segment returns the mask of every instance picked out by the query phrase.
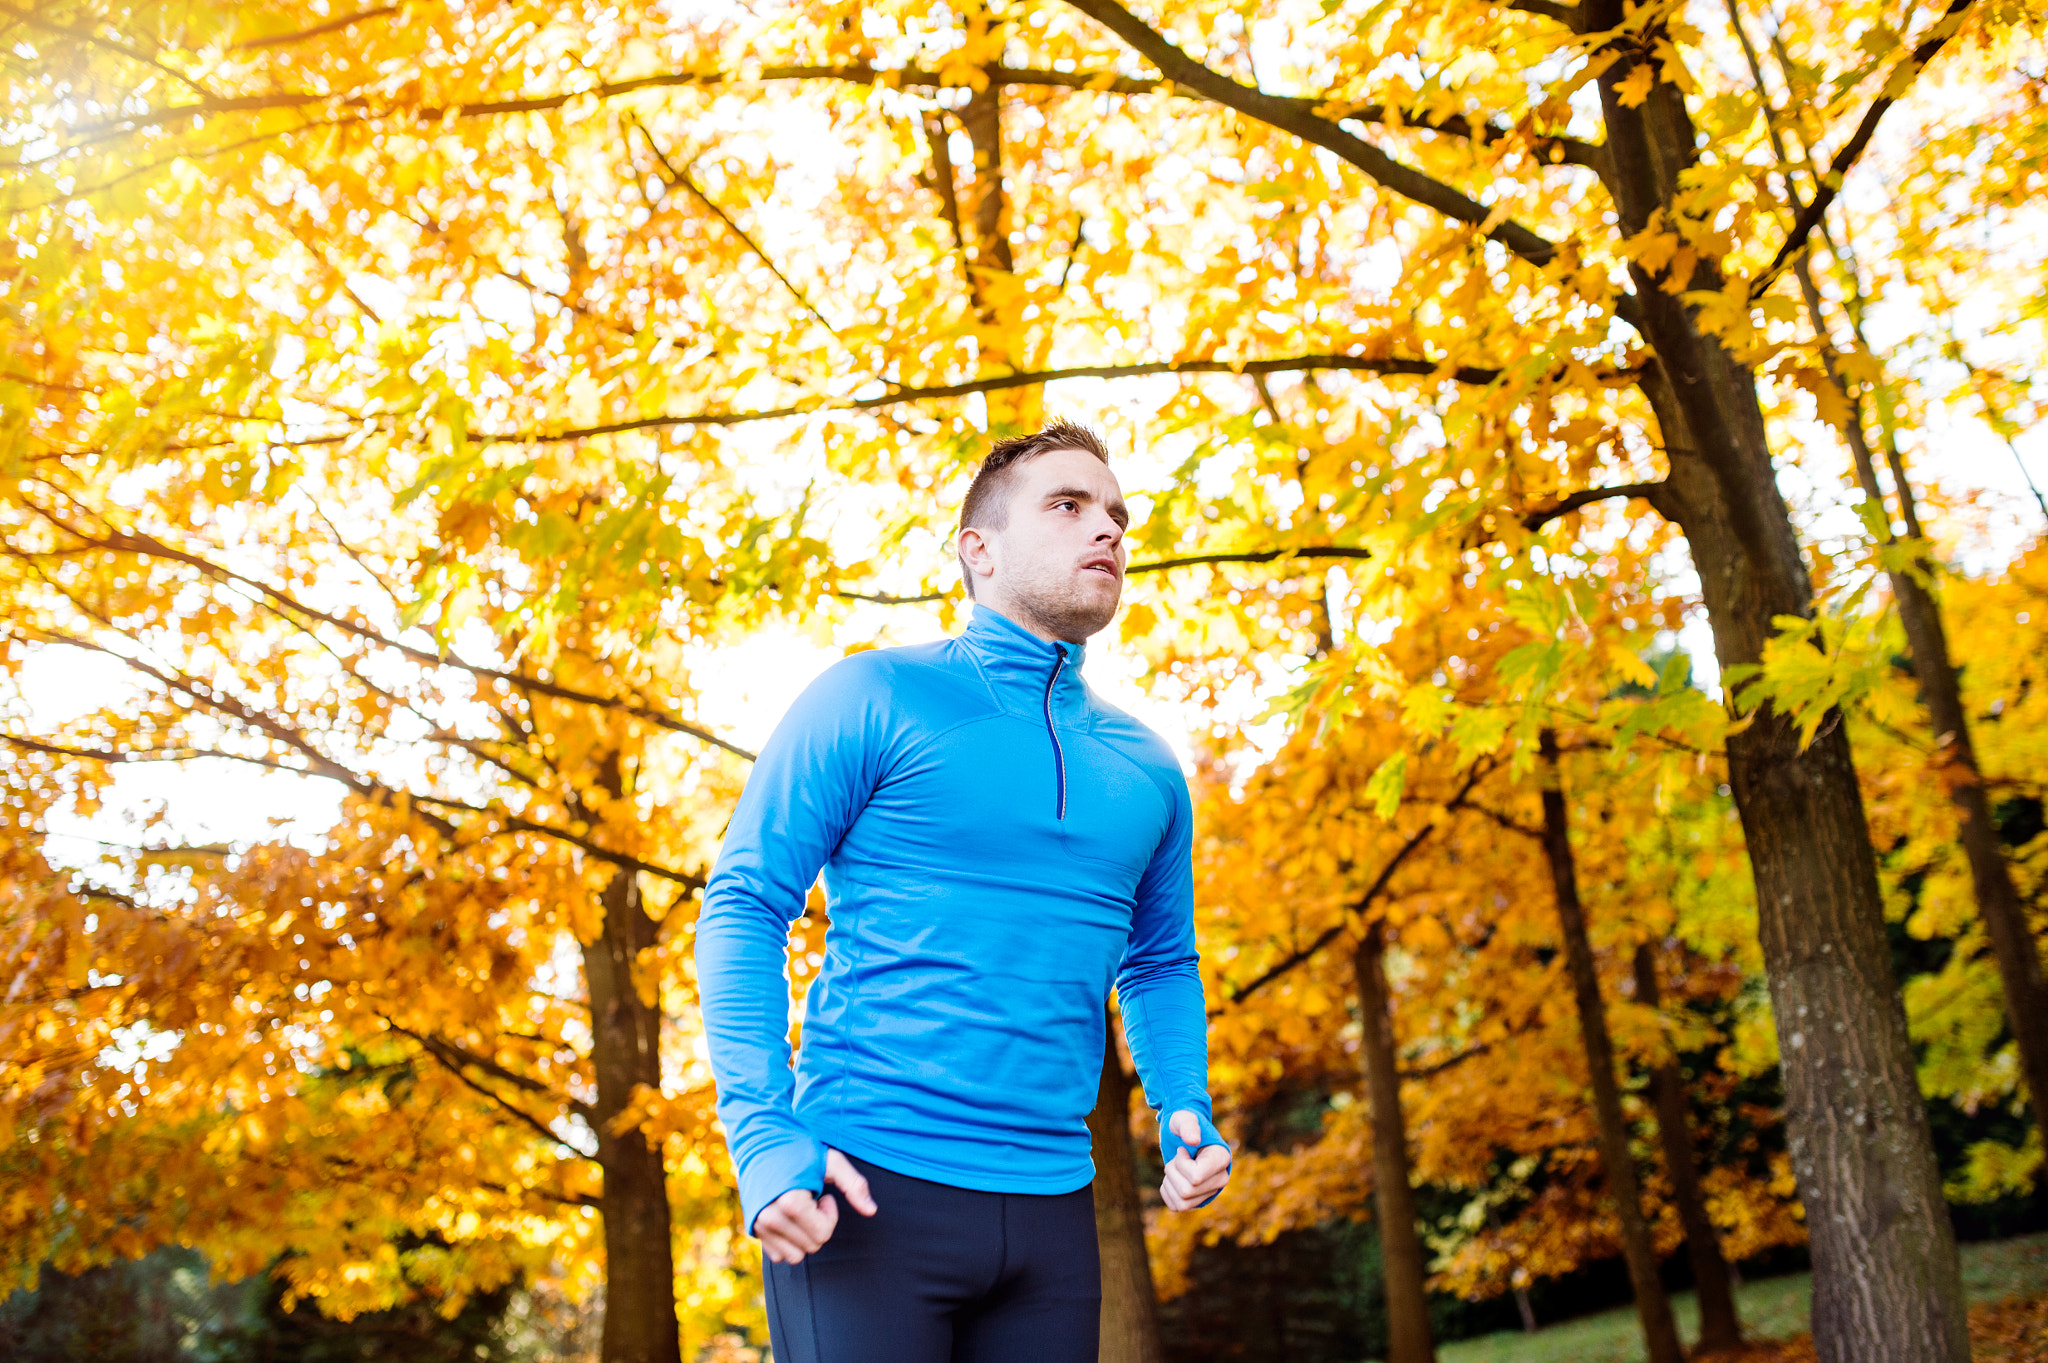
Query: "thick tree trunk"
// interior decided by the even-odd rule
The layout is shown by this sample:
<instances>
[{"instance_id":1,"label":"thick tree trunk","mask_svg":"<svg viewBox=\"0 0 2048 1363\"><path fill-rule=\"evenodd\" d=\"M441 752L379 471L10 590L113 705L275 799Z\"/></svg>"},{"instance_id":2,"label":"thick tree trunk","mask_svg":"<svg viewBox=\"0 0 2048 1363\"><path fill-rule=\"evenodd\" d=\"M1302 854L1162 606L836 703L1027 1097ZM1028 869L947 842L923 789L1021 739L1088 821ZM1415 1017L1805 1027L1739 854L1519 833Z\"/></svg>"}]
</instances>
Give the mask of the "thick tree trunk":
<instances>
[{"instance_id":1,"label":"thick tree trunk","mask_svg":"<svg viewBox=\"0 0 2048 1363\"><path fill-rule=\"evenodd\" d=\"M1653 1237L1642 1207L1642 1197L1616 1074L1614 1053L1578 887L1559 768L1559 750L1554 731L1545 728L1540 735L1544 851L1552 874L1567 964L1572 983L1593 1096L1607 1190L1621 1227L1622 1245L1650 1363L1683 1363L1684 1357L1669 1299L1662 1286Z\"/></svg>"},{"instance_id":2,"label":"thick tree trunk","mask_svg":"<svg viewBox=\"0 0 2048 1363\"><path fill-rule=\"evenodd\" d=\"M1362 1023L1361 1060L1370 1106L1373 1141L1373 1182L1382 1251L1383 1274L1389 1325L1388 1363L1435 1363L1425 1284L1426 1262L1417 1223L1390 1001L1384 966L1385 939L1383 922L1374 921L1353 955Z\"/></svg>"},{"instance_id":3,"label":"thick tree trunk","mask_svg":"<svg viewBox=\"0 0 2048 1363\"><path fill-rule=\"evenodd\" d=\"M585 947L584 964L593 1028L592 1053L597 1092L593 1115L603 1176L602 1213L606 1255L606 1282L601 1347L602 1363L680 1363L680 1343L674 1297L670 1213L662 1155L638 1130L612 1135L610 1121L627 1106L637 1085L660 1086L660 1012L642 1001L633 983L633 968L640 952L655 945L657 926L644 912L634 873L619 871L603 892L604 926L597 940Z\"/></svg>"},{"instance_id":4,"label":"thick tree trunk","mask_svg":"<svg viewBox=\"0 0 2048 1363\"><path fill-rule=\"evenodd\" d=\"M1761 941L1780 1035L1790 1149L1809 1228L1814 1266L1813 1334L1822 1363L1966 1363L1969 1345L1954 1241L1889 955L1875 864L1856 776L1839 715L1829 716L1808 748L1786 718L1766 704L1728 742L1730 777L1757 883ZM1758 662L1778 616L1811 616L1812 584L1775 478L1753 375L1699 327L1689 305L1666 284L1712 289L1721 281L1704 265L1691 280L1669 280L1632 264L1633 317L1657 358L1643 370L1643 389L1655 407L1671 474L1653 503L1686 531L1723 668ZM1631 38L1599 79L1621 232L1634 235L1673 200L1696 143L1681 95L1660 81L1649 100L1629 107L1619 91L1647 50ZM1623 0L1587 0L1582 18L1588 32L1616 30L1624 21Z\"/></svg>"},{"instance_id":5,"label":"thick tree trunk","mask_svg":"<svg viewBox=\"0 0 2048 1363\"><path fill-rule=\"evenodd\" d=\"M1660 1140L1676 1206L1687 1235L1688 1255L1694 1276L1701 1320L1697 1351L1703 1354L1740 1348L1742 1337L1729 1266L1721 1250L1717 1230L1709 1217L1696 1160L1684 1082L1675 1057L1651 1069L1651 1088L1656 1107ZM1634 959L1636 1000L1652 1008L1660 1006L1660 991L1652 948L1647 943L1638 946Z\"/></svg>"},{"instance_id":6,"label":"thick tree trunk","mask_svg":"<svg viewBox=\"0 0 2048 1363\"><path fill-rule=\"evenodd\" d=\"M1124 1069L1116 1042L1113 1019L1105 1031L1105 1049L1096 1104L1088 1119L1095 1170L1093 1190L1102 1278L1100 1363L1159 1363L1162 1357L1155 1295L1146 1244L1131 1141L1129 1099L1134 1080Z\"/></svg>"}]
</instances>

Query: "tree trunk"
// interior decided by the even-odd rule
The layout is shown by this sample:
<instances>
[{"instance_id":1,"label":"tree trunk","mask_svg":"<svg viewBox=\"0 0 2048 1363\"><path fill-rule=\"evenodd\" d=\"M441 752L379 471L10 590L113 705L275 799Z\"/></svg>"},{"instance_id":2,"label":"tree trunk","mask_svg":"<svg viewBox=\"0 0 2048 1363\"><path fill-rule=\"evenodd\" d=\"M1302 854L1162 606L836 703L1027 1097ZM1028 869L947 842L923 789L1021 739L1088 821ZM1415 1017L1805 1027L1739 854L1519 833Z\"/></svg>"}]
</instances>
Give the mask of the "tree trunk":
<instances>
[{"instance_id":1,"label":"tree trunk","mask_svg":"<svg viewBox=\"0 0 2048 1363\"><path fill-rule=\"evenodd\" d=\"M1388 1363L1435 1363L1425 1284L1426 1262L1417 1222L1388 987L1384 967L1385 942L1383 921L1372 922L1354 956L1362 1028L1361 1061L1367 1088L1373 1136L1373 1180L1382 1251L1383 1275L1389 1323Z\"/></svg>"},{"instance_id":2,"label":"tree trunk","mask_svg":"<svg viewBox=\"0 0 2048 1363\"><path fill-rule=\"evenodd\" d=\"M1981 913L1992 945L2004 991L2009 1024L2017 1042L2026 1085L2038 1122L2048 1099L2048 987L2040 955L1999 840L1978 762L1937 602L1911 572L1895 572L1891 578L1922 699L1929 712L1938 745L1937 777L1948 789L1959 815L1959 837L1968 860ZM1923 558L1918 569L1931 574L1934 567ZM1899 482L1901 494L1911 496L1904 482Z\"/></svg>"},{"instance_id":3,"label":"tree trunk","mask_svg":"<svg viewBox=\"0 0 2048 1363\"><path fill-rule=\"evenodd\" d=\"M1906 637L1917 684L1936 736L1935 778L1947 789L1959 816L1959 840L1970 866L1976 896L2000 974L2009 1022L2020 1056L2023 1079L2038 1116L2048 1085L2048 988L2040 954L2000 843L1977 759L1939 604L1929 588L1938 568L1923 552L1909 569L1887 574ZM1890 527L1890 516L1865 430L1862 405L1839 376L1817 288L1805 259L1800 260L1796 272L1830 378L1842 389L1850 410L1844 429L1862 491ZM1914 497L1896 442L1886 437L1886 453L1907 535L1917 543L1925 543Z\"/></svg>"},{"instance_id":4,"label":"tree trunk","mask_svg":"<svg viewBox=\"0 0 2048 1363\"><path fill-rule=\"evenodd\" d=\"M1756 879L1762 948L1780 1033L1789 1143L1809 1229L1814 1267L1813 1334L1822 1363L1968 1363L1966 1320L1955 1247L1888 950L1874 856L1841 716L1828 716L1811 746L1767 703L1727 740L1730 777ZM1688 303L1664 286L1716 289L1722 281L1709 264L1688 280L1671 280L1631 263L1633 319L1656 353L1640 381L1655 410L1671 473L1652 503L1686 531L1723 668L1758 663L1777 616L1812 616L1812 584L1775 478L1753 375L1699 327ZM1634 235L1674 199L1697 142L1681 94L1659 80L1650 98L1631 108L1619 90L1648 50L1630 37L1599 79L1620 229ZM1582 18L1587 32L1615 31L1624 21L1623 0L1588 0Z\"/></svg>"},{"instance_id":5,"label":"tree trunk","mask_svg":"<svg viewBox=\"0 0 2048 1363\"><path fill-rule=\"evenodd\" d=\"M1728 1264L1720 1247L1717 1230L1709 1217L1698 1173L1684 1082L1675 1056L1651 1069L1650 1080L1658 1118L1659 1136L1673 1188L1674 1200L1686 1233L1688 1254L1694 1276L1701 1320L1698 1353L1736 1350L1743 1340ZM1646 943L1638 946L1633 962L1637 1001L1653 1008L1660 1006L1660 991L1652 948Z\"/></svg>"},{"instance_id":6,"label":"tree trunk","mask_svg":"<svg viewBox=\"0 0 2048 1363\"><path fill-rule=\"evenodd\" d=\"M1095 1173L1093 1188L1102 1282L1099 1363L1159 1363L1162 1357L1156 1301L1145 1238L1131 1141L1129 1099L1133 1081L1122 1065L1112 1021L1105 1031L1105 1046L1096 1104L1088 1119Z\"/></svg>"},{"instance_id":7,"label":"tree trunk","mask_svg":"<svg viewBox=\"0 0 2048 1363\"><path fill-rule=\"evenodd\" d=\"M1578 887L1560 776L1558 744L1553 730L1541 731L1543 845L1552 875L1569 973L1572 981L1593 1096L1607 1190L1620 1224L1622 1245L1650 1363L1683 1363L1684 1357L1669 1299L1662 1286L1653 1238L1642 1208L1642 1198L1616 1074L1614 1053Z\"/></svg>"},{"instance_id":8,"label":"tree trunk","mask_svg":"<svg viewBox=\"0 0 2048 1363\"><path fill-rule=\"evenodd\" d=\"M670 1213L662 1154L637 1130L612 1135L609 1124L629 1103L636 1085L661 1086L659 1010L643 1002L632 980L639 953L655 944L657 925L644 913L635 874L620 870L603 891L604 923L599 937L583 953L592 1022L592 1054L597 1090L593 1116L603 1174L602 1213L606 1258L606 1281L601 1346L601 1363L680 1363L680 1343L674 1295Z\"/></svg>"}]
</instances>

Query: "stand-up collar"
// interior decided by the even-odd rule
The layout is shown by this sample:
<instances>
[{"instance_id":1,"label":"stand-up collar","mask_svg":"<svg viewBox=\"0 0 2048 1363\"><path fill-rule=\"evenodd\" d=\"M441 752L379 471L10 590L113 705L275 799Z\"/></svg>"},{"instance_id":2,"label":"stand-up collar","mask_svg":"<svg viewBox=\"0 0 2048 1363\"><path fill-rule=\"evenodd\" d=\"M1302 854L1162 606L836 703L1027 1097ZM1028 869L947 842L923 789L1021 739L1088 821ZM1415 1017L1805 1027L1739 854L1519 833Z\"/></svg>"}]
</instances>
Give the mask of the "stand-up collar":
<instances>
[{"instance_id":1,"label":"stand-up collar","mask_svg":"<svg viewBox=\"0 0 2048 1363\"><path fill-rule=\"evenodd\" d=\"M972 654L1003 708L1043 715L1048 702L1048 685L1052 687L1051 704L1055 714L1062 722L1080 718L1085 708L1085 689L1079 673L1086 652L1084 644L1045 641L987 605L977 604L961 641Z\"/></svg>"}]
</instances>

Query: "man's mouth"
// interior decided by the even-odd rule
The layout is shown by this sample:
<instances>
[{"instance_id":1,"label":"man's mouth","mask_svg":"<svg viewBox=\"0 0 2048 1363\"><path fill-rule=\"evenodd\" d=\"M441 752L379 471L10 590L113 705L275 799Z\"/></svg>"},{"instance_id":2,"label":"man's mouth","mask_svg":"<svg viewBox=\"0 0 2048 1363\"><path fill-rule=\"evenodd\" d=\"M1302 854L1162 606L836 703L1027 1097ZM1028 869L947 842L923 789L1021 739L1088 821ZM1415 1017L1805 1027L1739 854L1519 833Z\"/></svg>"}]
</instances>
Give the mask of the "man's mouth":
<instances>
[{"instance_id":1,"label":"man's mouth","mask_svg":"<svg viewBox=\"0 0 2048 1363\"><path fill-rule=\"evenodd\" d=\"M1097 558L1086 562L1082 565L1084 570L1090 570L1100 572L1114 579L1120 578L1120 571L1114 560L1109 558Z\"/></svg>"}]
</instances>

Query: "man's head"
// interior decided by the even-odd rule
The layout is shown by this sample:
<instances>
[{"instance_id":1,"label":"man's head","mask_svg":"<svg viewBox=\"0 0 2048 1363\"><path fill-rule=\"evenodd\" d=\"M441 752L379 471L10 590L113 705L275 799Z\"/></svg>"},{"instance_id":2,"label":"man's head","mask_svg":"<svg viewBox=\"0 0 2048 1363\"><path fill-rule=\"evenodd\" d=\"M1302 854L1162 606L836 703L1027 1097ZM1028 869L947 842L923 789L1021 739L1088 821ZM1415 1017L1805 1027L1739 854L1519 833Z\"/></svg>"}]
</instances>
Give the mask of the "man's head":
<instances>
[{"instance_id":1,"label":"man's head","mask_svg":"<svg viewBox=\"0 0 2048 1363\"><path fill-rule=\"evenodd\" d=\"M956 545L970 596L1042 637L1080 643L1111 621L1119 601L1126 560L1124 534L1129 516L1100 438L1084 426L1058 420L1035 434L997 441L970 485L962 510Z\"/></svg>"}]
</instances>

